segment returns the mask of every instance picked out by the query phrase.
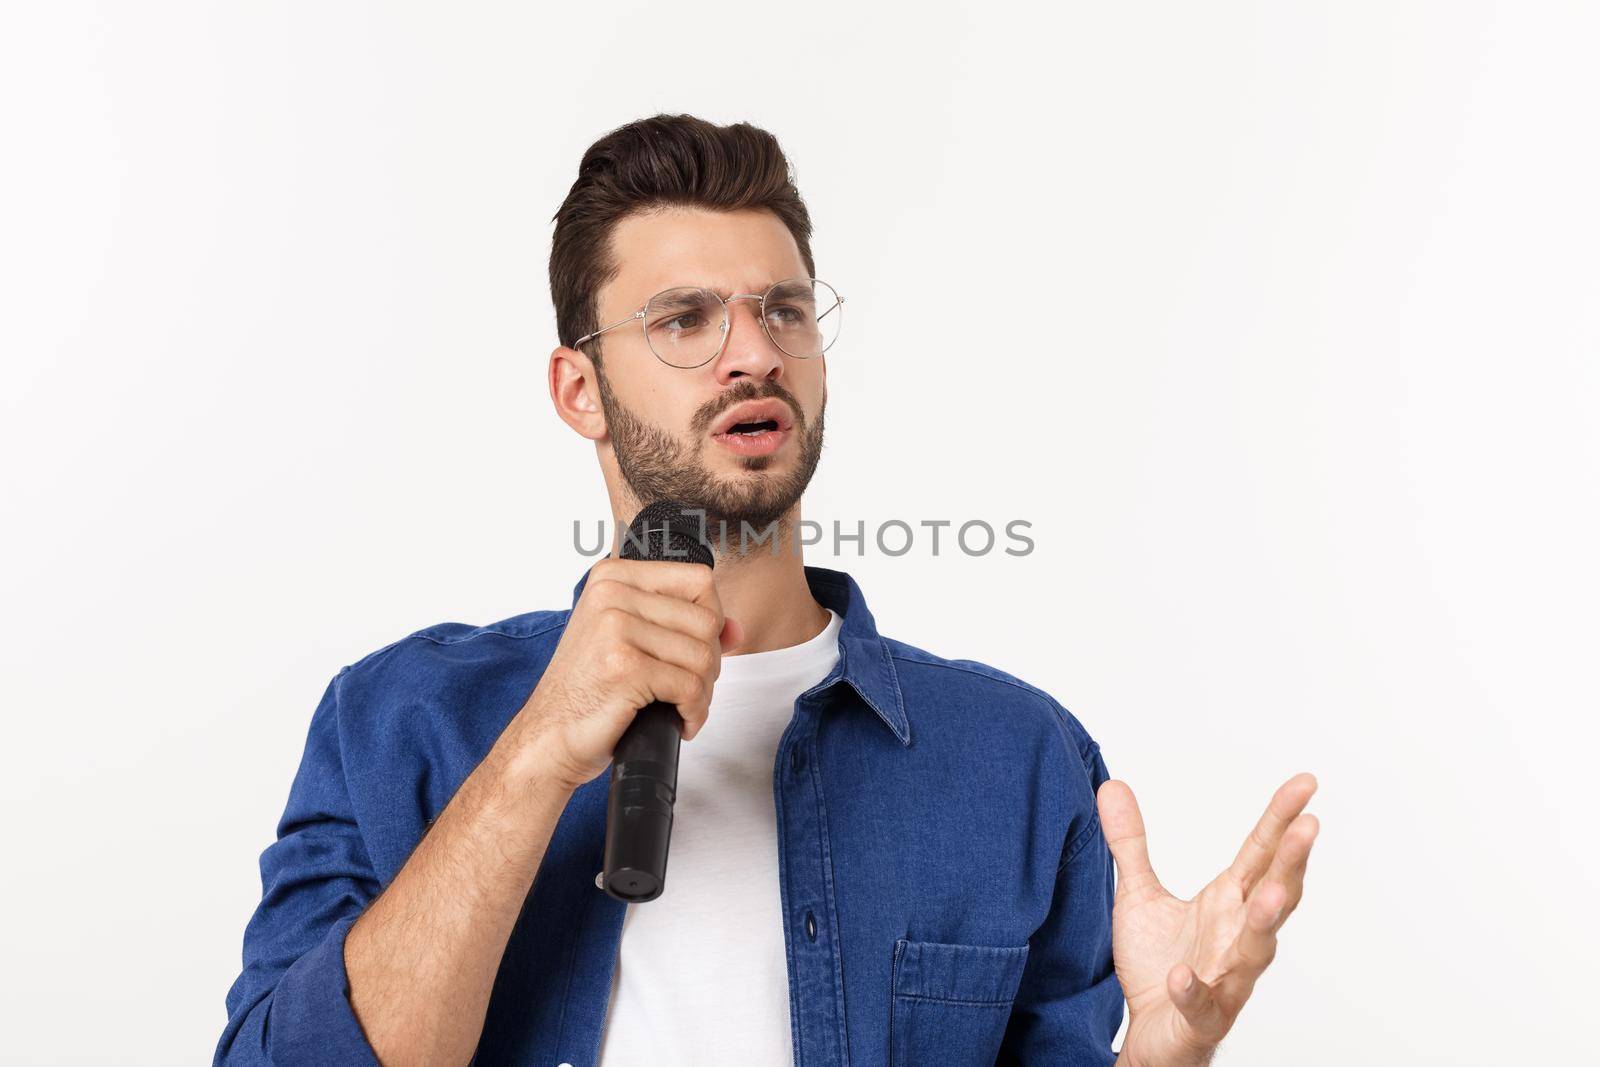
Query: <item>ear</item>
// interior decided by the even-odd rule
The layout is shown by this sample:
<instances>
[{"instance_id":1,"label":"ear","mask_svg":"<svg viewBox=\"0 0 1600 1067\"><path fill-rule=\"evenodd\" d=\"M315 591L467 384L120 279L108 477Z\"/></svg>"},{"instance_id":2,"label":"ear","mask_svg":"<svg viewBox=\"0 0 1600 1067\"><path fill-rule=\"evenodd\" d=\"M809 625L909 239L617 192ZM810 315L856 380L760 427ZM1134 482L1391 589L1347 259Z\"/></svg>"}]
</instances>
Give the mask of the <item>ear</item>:
<instances>
[{"instance_id":1,"label":"ear","mask_svg":"<svg viewBox=\"0 0 1600 1067\"><path fill-rule=\"evenodd\" d=\"M580 350L559 345L550 355L548 381L551 398L557 413L567 424L586 439L598 441L607 437L607 428L600 399L597 374L591 359Z\"/></svg>"}]
</instances>

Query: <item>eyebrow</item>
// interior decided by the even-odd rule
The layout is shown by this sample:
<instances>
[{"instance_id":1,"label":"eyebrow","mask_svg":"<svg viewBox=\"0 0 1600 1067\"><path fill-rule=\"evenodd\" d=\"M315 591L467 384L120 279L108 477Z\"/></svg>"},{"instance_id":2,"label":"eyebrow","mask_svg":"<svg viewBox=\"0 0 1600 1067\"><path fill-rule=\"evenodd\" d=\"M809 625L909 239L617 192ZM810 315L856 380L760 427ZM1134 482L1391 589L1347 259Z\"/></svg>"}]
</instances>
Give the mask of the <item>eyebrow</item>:
<instances>
[{"instance_id":1,"label":"eyebrow","mask_svg":"<svg viewBox=\"0 0 1600 1067\"><path fill-rule=\"evenodd\" d=\"M750 288L742 291L756 295L760 295L780 282L796 280L788 277L767 282L766 284ZM734 290L723 290L707 285L702 284L697 287L710 290L725 300L729 299L733 294ZM696 287L692 285L673 286L665 287L657 292L673 288L679 288Z\"/></svg>"},{"instance_id":2,"label":"eyebrow","mask_svg":"<svg viewBox=\"0 0 1600 1067\"><path fill-rule=\"evenodd\" d=\"M777 281L769 282L764 285L743 290L744 292L759 295L772 287ZM733 295L733 290L725 291L708 286L703 287L710 289L725 300Z\"/></svg>"}]
</instances>

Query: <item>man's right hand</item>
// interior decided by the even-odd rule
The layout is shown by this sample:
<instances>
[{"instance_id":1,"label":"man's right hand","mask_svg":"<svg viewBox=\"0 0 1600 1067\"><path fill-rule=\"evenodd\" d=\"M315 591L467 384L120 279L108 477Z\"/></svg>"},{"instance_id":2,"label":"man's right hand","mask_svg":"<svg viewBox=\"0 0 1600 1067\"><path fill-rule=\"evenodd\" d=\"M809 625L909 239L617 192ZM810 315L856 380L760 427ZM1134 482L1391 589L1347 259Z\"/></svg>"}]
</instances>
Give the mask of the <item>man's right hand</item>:
<instances>
[{"instance_id":1,"label":"man's right hand","mask_svg":"<svg viewBox=\"0 0 1600 1067\"><path fill-rule=\"evenodd\" d=\"M724 618L710 568L673 561L607 560L596 561L542 677L522 707L422 836L396 877L349 928L343 949L350 1004L378 1062L389 1064L467 1063L479 1041L498 969L563 812L576 789L604 771L635 712L655 699L678 705L691 738L705 720L723 649L743 641L742 629Z\"/></svg>"},{"instance_id":2,"label":"man's right hand","mask_svg":"<svg viewBox=\"0 0 1600 1067\"><path fill-rule=\"evenodd\" d=\"M704 725L723 650L743 640L738 623L724 617L710 567L671 561L626 560L608 557L595 563L544 674L514 721L527 764L572 790L601 774L612 761L617 743L640 709L656 699L676 706L683 721L682 738L690 741Z\"/></svg>"}]
</instances>

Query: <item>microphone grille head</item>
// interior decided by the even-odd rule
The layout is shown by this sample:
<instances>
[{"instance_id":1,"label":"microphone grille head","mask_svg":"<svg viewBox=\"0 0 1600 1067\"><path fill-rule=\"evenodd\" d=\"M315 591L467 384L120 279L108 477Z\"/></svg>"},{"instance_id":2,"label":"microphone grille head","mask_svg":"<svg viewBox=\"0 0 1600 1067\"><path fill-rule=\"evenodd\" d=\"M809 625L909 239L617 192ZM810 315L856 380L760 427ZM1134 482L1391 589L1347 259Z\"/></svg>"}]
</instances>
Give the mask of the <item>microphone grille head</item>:
<instances>
[{"instance_id":1,"label":"microphone grille head","mask_svg":"<svg viewBox=\"0 0 1600 1067\"><path fill-rule=\"evenodd\" d=\"M663 500L650 503L639 512L623 535L620 556L626 559L659 560L699 563L709 567L713 566L713 554L705 536L705 513L703 509L695 509L676 501Z\"/></svg>"}]
</instances>

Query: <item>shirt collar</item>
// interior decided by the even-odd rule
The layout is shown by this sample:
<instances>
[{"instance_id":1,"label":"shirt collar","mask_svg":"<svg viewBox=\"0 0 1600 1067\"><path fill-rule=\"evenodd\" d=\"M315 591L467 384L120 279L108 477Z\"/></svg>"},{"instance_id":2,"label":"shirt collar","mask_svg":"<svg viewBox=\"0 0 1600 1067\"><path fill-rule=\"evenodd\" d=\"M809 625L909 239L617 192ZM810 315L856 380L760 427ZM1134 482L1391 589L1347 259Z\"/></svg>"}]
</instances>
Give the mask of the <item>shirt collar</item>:
<instances>
[{"instance_id":1,"label":"shirt collar","mask_svg":"<svg viewBox=\"0 0 1600 1067\"><path fill-rule=\"evenodd\" d=\"M887 644L877 631L874 619L856 582L846 572L806 565L803 571L815 601L840 614L839 662L825 680L807 693L824 690L842 681L848 684L888 727L903 746L911 745L910 728L897 675ZM573 602L575 606L589 575L587 570L573 588Z\"/></svg>"}]
</instances>

